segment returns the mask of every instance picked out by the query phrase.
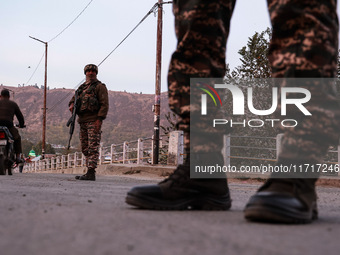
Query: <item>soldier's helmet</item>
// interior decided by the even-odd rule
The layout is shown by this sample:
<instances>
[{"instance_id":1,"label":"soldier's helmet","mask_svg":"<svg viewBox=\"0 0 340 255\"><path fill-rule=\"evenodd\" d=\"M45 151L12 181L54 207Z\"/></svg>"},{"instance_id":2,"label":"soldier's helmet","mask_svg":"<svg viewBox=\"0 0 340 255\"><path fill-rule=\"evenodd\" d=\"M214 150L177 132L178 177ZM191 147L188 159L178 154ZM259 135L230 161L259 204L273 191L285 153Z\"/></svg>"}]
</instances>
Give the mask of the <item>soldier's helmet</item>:
<instances>
[{"instance_id":1,"label":"soldier's helmet","mask_svg":"<svg viewBox=\"0 0 340 255\"><path fill-rule=\"evenodd\" d=\"M96 72L97 75L98 73L98 67L96 65L92 64L89 64L85 66L84 69L84 73L85 75L87 71L92 70Z\"/></svg>"}]
</instances>

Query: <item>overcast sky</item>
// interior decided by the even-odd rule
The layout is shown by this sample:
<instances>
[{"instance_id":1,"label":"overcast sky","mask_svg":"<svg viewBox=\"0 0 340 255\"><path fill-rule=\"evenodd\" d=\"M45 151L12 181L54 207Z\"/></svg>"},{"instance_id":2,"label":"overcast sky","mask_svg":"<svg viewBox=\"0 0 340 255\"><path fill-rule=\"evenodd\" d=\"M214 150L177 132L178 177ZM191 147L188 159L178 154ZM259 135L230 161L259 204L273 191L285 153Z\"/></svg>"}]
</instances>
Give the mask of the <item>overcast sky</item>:
<instances>
[{"instance_id":1,"label":"overcast sky","mask_svg":"<svg viewBox=\"0 0 340 255\"><path fill-rule=\"evenodd\" d=\"M58 37L50 42L48 46L48 85L51 89L56 87L75 88L84 77L82 68L88 63L100 63L134 27L158 0L131 0L127 1L109 0L94 0L78 19ZM18 86L18 84L26 84L44 53L44 45L28 37L32 36L48 42L64 29L84 8L91 0L1 0L0 21L1 40L0 45L0 83L9 86ZM151 94L155 92L156 34L157 17L151 14L137 29L99 68L98 79L105 83L109 90L117 91L140 92ZM227 61L233 68L240 64L238 51L256 31L261 32L270 26L265 0L238 0L236 6L232 20L230 37L228 42ZM163 26L162 91L167 91L166 75L171 55L175 48L176 44L174 29L174 21L171 4L164 5ZM44 84L44 58L29 84Z\"/></svg>"}]
</instances>

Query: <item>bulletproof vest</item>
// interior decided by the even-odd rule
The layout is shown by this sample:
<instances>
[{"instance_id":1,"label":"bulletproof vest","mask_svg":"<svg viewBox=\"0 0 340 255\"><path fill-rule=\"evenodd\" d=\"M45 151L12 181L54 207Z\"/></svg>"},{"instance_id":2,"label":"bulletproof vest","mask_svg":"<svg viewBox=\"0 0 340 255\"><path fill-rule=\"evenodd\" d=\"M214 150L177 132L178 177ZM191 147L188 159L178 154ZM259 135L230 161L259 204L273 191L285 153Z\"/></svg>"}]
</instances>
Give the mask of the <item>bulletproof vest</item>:
<instances>
[{"instance_id":1,"label":"bulletproof vest","mask_svg":"<svg viewBox=\"0 0 340 255\"><path fill-rule=\"evenodd\" d=\"M99 82L95 82L88 85L84 84L79 87L78 92L78 96L77 113L80 114L88 112L95 112L99 110L99 102L96 93L96 87Z\"/></svg>"}]
</instances>

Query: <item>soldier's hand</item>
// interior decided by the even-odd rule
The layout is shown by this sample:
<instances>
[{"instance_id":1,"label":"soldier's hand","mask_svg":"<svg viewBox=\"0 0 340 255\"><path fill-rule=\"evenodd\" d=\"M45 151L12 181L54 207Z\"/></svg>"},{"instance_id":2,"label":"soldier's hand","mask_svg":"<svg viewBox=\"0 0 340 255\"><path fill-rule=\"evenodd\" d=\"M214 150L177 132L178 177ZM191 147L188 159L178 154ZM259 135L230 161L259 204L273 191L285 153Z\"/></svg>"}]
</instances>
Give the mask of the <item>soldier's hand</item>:
<instances>
[{"instance_id":1,"label":"soldier's hand","mask_svg":"<svg viewBox=\"0 0 340 255\"><path fill-rule=\"evenodd\" d=\"M70 112L73 113L74 106L73 102L69 107Z\"/></svg>"},{"instance_id":2,"label":"soldier's hand","mask_svg":"<svg viewBox=\"0 0 340 255\"><path fill-rule=\"evenodd\" d=\"M95 121L95 131L98 132L100 131L102 123L102 120L98 119Z\"/></svg>"}]
</instances>

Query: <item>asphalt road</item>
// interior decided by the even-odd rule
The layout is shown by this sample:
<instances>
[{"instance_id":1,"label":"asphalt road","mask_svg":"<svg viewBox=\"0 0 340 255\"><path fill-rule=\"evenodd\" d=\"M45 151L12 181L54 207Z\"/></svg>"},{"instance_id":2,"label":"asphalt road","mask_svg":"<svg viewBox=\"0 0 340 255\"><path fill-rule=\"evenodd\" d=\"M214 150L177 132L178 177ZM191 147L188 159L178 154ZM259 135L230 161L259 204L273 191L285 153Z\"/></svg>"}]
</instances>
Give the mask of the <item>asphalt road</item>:
<instances>
[{"instance_id":1,"label":"asphalt road","mask_svg":"<svg viewBox=\"0 0 340 255\"><path fill-rule=\"evenodd\" d=\"M152 180L145 180L133 178L108 176L98 176L96 182L83 182L74 180L74 175L62 174L17 174L10 176L0 176L0 254L9 255L100 254L126 254L151 255L174 254L178 255L205 254L243 254L340 254L340 189L318 187L320 219L312 224L304 225L274 225L247 222L243 217L242 211L250 195L254 193L258 186L244 183L230 183L233 202L231 210L223 212L189 211L178 212L141 210L132 208L124 202L126 193L132 186L156 182Z\"/></svg>"}]
</instances>

